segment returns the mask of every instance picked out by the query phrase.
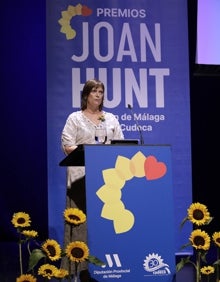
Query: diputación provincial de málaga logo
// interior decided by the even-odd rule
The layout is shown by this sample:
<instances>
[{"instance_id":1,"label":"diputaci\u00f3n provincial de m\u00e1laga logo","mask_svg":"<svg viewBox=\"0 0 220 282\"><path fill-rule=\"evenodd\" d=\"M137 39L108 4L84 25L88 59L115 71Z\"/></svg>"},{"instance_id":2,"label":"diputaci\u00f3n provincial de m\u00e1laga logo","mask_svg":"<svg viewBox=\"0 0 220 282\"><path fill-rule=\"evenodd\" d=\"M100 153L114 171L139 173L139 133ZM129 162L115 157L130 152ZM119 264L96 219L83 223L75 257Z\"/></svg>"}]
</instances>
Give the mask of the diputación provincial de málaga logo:
<instances>
[{"instance_id":1,"label":"diputaci\u00f3n provincial de m\u00e1laga logo","mask_svg":"<svg viewBox=\"0 0 220 282\"><path fill-rule=\"evenodd\" d=\"M169 265L163 262L163 259L158 254L152 253L145 257L144 264L143 264L145 271L149 273L151 275L169 275L171 272L169 268Z\"/></svg>"},{"instance_id":2,"label":"diputaci\u00f3n provincial de m\u00e1laga logo","mask_svg":"<svg viewBox=\"0 0 220 282\"><path fill-rule=\"evenodd\" d=\"M67 7L67 10L61 11L61 13L62 17L58 20L58 23L61 25L60 32L65 34L66 35L66 39L69 40L74 39L76 36L76 31L73 27L72 29L71 22L72 18L76 16L90 16L92 13L92 9L91 9L86 6L79 3L76 6L70 5Z\"/></svg>"}]
</instances>

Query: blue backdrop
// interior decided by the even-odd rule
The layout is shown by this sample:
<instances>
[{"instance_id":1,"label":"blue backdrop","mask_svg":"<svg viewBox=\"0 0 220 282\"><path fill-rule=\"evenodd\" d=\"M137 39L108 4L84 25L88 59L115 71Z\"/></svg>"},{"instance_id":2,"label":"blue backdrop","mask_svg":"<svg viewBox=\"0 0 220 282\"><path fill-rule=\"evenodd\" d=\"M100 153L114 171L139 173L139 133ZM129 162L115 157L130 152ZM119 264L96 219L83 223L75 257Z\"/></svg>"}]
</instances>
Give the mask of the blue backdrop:
<instances>
[{"instance_id":1,"label":"blue backdrop","mask_svg":"<svg viewBox=\"0 0 220 282\"><path fill-rule=\"evenodd\" d=\"M142 131L145 144L169 144L172 149L173 176L175 207L176 252L184 242L189 233L190 226L179 233L179 226L186 213L186 209L192 200L191 173L190 107L189 94L188 49L187 16L187 1L147 1L128 1L121 3L109 1L57 1L47 0L47 7L47 122L48 134L48 182L49 226L50 235L62 242L63 238L63 224L62 213L65 207L66 177L66 168L61 168L57 165L64 156L60 147L60 137L63 126L69 113L80 108L80 92L86 79L97 77L106 84L105 109L117 114L126 138L140 138L137 121ZM133 106L133 115L128 108L128 104Z\"/></svg>"}]
</instances>

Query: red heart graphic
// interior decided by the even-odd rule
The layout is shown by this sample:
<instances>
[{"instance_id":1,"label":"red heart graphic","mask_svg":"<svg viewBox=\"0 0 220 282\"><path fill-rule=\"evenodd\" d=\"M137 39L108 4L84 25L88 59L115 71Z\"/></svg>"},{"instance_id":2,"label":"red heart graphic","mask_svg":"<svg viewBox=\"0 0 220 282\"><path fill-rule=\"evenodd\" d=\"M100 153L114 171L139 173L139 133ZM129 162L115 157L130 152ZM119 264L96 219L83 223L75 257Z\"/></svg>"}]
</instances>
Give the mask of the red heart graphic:
<instances>
[{"instance_id":1,"label":"red heart graphic","mask_svg":"<svg viewBox=\"0 0 220 282\"><path fill-rule=\"evenodd\" d=\"M88 16L92 14L92 10L86 6L84 4L82 7L81 14L82 12L82 16Z\"/></svg>"},{"instance_id":2,"label":"red heart graphic","mask_svg":"<svg viewBox=\"0 0 220 282\"><path fill-rule=\"evenodd\" d=\"M145 161L144 166L146 179L149 180L154 180L163 177L166 173L167 169L166 165L162 162L158 162L156 158L153 156L148 156Z\"/></svg>"}]
</instances>

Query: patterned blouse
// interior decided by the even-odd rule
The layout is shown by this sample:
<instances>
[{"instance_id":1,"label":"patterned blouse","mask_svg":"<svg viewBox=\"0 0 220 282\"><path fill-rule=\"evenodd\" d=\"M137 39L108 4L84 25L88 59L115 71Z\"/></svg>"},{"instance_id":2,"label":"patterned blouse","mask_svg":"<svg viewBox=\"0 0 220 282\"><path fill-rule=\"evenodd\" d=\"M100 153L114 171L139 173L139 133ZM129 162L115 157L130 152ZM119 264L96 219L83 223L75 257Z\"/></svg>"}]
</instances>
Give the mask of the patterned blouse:
<instances>
[{"instance_id":1,"label":"patterned blouse","mask_svg":"<svg viewBox=\"0 0 220 282\"><path fill-rule=\"evenodd\" d=\"M88 117L86 117L82 111L77 111L70 114L67 119L64 127L62 133L61 138L62 148L67 145L67 146L71 146L83 144L95 144L95 129L101 125L105 127L107 131L107 142L105 143L109 143L113 139L125 139L120 125L118 120L114 114L103 111L104 121L100 120L100 123L97 125L92 122Z\"/></svg>"}]
</instances>

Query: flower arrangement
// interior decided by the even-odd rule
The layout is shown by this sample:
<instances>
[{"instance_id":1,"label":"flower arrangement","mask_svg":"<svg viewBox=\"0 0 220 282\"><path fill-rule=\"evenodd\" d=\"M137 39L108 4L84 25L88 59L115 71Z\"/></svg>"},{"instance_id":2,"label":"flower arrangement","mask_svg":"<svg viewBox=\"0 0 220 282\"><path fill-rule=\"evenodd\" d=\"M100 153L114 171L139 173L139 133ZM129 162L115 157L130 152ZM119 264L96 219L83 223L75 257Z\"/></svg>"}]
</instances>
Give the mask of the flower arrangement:
<instances>
[{"instance_id":1,"label":"flower arrangement","mask_svg":"<svg viewBox=\"0 0 220 282\"><path fill-rule=\"evenodd\" d=\"M102 122L106 121L105 120L105 118L104 114L103 114L99 116L98 119L99 120Z\"/></svg>"},{"instance_id":2,"label":"flower arrangement","mask_svg":"<svg viewBox=\"0 0 220 282\"><path fill-rule=\"evenodd\" d=\"M57 241L53 239L48 239L43 242L38 242L37 240L38 232L34 230L29 229L31 225L31 219L29 214L24 212L18 212L13 214L11 222L17 230L19 237L18 243L19 247L20 276L16 278L16 282L37 282L37 276L44 277L45 280L56 279L60 281L67 281L71 282L74 278L74 282L78 282L78 275L77 270L80 263L84 261L87 261L96 265L104 265L104 263L94 256L90 256L88 245L82 241L75 241L71 242L63 249ZM80 210L76 208L66 208L63 214L66 223L76 227L85 222L86 220L86 215ZM68 258L69 262L74 262L75 266L75 270L74 275L67 270L59 267L59 262L64 255ZM26 244L29 256L28 268L25 274L23 270L23 256L22 247Z\"/></svg>"},{"instance_id":3,"label":"flower arrangement","mask_svg":"<svg viewBox=\"0 0 220 282\"><path fill-rule=\"evenodd\" d=\"M220 259L219 255L220 247L220 232L214 232L211 237L206 231L200 229L204 226L210 224L213 218L211 217L209 212L207 206L198 202L196 203L192 203L189 207L187 211L187 216L183 220L181 224L181 229L186 221L190 221L193 225L193 230L189 237L189 242L181 247L184 248L188 246L192 246L195 254L194 260L189 256L181 259L179 263L177 263L176 268L177 272L181 270L185 265L189 263L192 264L195 269L196 273L196 282L202 282L202 276L206 277L208 282L211 276L215 275L216 280L214 281L218 282L220 281L219 272ZM217 249L217 256L216 260L210 264L208 263L206 258L209 251L212 243Z\"/></svg>"}]
</instances>

